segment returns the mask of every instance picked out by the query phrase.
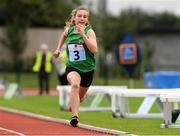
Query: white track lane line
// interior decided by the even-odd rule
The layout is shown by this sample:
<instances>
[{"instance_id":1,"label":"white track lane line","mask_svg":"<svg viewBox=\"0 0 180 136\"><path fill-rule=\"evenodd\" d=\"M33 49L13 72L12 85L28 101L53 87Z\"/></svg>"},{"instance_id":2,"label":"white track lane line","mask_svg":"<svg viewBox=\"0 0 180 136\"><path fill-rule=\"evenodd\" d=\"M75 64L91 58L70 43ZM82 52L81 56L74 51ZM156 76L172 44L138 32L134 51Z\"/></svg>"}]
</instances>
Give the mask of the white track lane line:
<instances>
[{"instance_id":1,"label":"white track lane line","mask_svg":"<svg viewBox=\"0 0 180 136\"><path fill-rule=\"evenodd\" d=\"M12 133L16 134L20 136L26 136L24 134L14 131L4 128L0 127L0 130L6 131Z\"/></svg>"}]
</instances>

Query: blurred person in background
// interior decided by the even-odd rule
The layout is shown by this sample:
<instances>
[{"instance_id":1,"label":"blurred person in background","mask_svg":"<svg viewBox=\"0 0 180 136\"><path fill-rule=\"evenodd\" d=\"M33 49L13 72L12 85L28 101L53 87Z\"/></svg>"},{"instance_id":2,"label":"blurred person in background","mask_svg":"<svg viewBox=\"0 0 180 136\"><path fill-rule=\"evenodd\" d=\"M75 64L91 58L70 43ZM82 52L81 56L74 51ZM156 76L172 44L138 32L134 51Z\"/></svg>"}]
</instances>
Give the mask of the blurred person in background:
<instances>
[{"instance_id":1,"label":"blurred person in background","mask_svg":"<svg viewBox=\"0 0 180 136\"><path fill-rule=\"evenodd\" d=\"M59 56L61 47L66 41L66 47L68 58L68 60L66 70L67 77L68 81L71 86L70 101L70 110L72 113L72 117L70 123L73 127L77 127L77 125L79 121L79 117L78 115L80 102L82 102L87 91L92 82L93 78L94 71L96 68L95 55L98 51L96 36L94 31L90 25L88 19L89 15L89 11L87 8L83 7L78 7L72 11L70 19L66 24L64 31L61 35L58 43L57 48L54 52L53 56L56 58Z\"/></svg>"},{"instance_id":2,"label":"blurred person in background","mask_svg":"<svg viewBox=\"0 0 180 136\"><path fill-rule=\"evenodd\" d=\"M61 52L61 53L58 58L53 58L54 67L57 73L58 80L60 85L67 85L68 83L66 74L65 69L66 71L66 64L68 57L67 59L67 54L65 45L63 45Z\"/></svg>"},{"instance_id":3,"label":"blurred person in background","mask_svg":"<svg viewBox=\"0 0 180 136\"><path fill-rule=\"evenodd\" d=\"M48 96L49 94L49 84L50 74L52 70L52 55L50 51L48 51L48 46L45 44L41 44L40 49L36 54L35 62L33 67L33 71L37 73L39 85L39 95L42 95L45 90L45 92Z\"/></svg>"}]
</instances>

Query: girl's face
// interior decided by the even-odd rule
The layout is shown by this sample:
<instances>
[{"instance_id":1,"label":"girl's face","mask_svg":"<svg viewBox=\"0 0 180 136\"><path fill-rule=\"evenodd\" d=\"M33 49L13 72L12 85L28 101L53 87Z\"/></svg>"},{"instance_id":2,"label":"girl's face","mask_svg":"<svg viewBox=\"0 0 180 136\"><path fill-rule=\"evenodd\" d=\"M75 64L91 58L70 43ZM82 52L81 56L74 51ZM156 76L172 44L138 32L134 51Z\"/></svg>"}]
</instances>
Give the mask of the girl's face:
<instances>
[{"instance_id":1,"label":"girl's face","mask_svg":"<svg viewBox=\"0 0 180 136\"><path fill-rule=\"evenodd\" d=\"M74 21L76 25L86 25L88 21L88 11L84 10L78 10L75 16L74 17Z\"/></svg>"}]
</instances>

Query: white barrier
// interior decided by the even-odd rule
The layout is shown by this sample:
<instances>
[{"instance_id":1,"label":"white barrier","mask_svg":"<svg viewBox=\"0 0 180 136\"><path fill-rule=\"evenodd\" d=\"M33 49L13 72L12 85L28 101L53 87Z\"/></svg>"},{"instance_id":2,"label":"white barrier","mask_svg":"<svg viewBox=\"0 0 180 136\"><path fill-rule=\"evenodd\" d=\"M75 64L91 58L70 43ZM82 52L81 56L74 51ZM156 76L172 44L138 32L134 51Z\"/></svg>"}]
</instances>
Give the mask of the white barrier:
<instances>
[{"instance_id":1,"label":"white barrier","mask_svg":"<svg viewBox=\"0 0 180 136\"><path fill-rule=\"evenodd\" d=\"M162 124L161 125L162 128L166 127L171 128L180 128L180 125L178 124L172 124L172 103L175 103L180 102L180 95L179 93L177 94L162 94L160 95L160 99L163 104L163 109L164 119L164 123ZM177 106L176 109L178 108Z\"/></svg>"},{"instance_id":2,"label":"white barrier","mask_svg":"<svg viewBox=\"0 0 180 136\"><path fill-rule=\"evenodd\" d=\"M106 98L110 97L111 99L111 96L115 91L123 89L123 90L127 88L126 86L90 86L89 91L88 89L87 95L95 95L94 99L92 100L91 105L87 107L86 106L82 106L78 109L81 111L111 111L111 106L109 107L100 107L99 105L104 97L104 96L108 96ZM66 85L68 86L57 86L57 89L59 93L59 102L60 108L64 110L68 110L69 99L70 87L70 86Z\"/></svg>"},{"instance_id":3,"label":"white barrier","mask_svg":"<svg viewBox=\"0 0 180 136\"><path fill-rule=\"evenodd\" d=\"M5 95L4 93L4 98L8 100L12 98L14 94L18 91L18 84L16 83L13 83L9 84L9 85L7 89Z\"/></svg>"},{"instance_id":4,"label":"white barrier","mask_svg":"<svg viewBox=\"0 0 180 136\"><path fill-rule=\"evenodd\" d=\"M122 91L117 92L112 98L112 101L115 101L116 104L120 103L124 103L124 99L126 99L129 97L145 97L144 100L139 107L138 111L136 113L132 113L126 112L126 110L122 104L118 107L115 108L113 112L113 109L112 111L115 117L137 118L163 118L165 123L161 124L162 129L163 128L167 127L170 128L180 128L180 125L176 124L172 124L172 113L173 109L178 109L178 102L180 102L180 89L178 88L176 89L129 89ZM152 106L154 102L157 102L159 106L161 113L149 113L149 111ZM172 103L174 104L174 108L172 108ZM113 102L112 105L114 105Z\"/></svg>"},{"instance_id":5,"label":"white barrier","mask_svg":"<svg viewBox=\"0 0 180 136\"><path fill-rule=\"evenodd\" d=\"M154 117L156 118L163 117L163 114L161 113L147 113L150 109L152 107L148 107L148 104L152 106L153 102L155 100L157 102L160 108L160 111L164 111L163 110L162 102L160 100L160 96L163 95L168 95L172 94L177 95L179 94L180 96L180 89L127 89L125 90L119 91L114 94L112 102L113 101L115 101L115 103L121 103L121 99L123 98L124 99L130 97L145 97L144 101L140 105L137 113L127 113L122 112L125 110L121 107L118 107L118 109L114 109L113 113L117 113L116 110L118 110L121 115L116 114L116 116L127 117L138 117L142 118L143 117L147 118L152 117L152 118ZM142 107L144 107L146 112L145 113L142 109ZM150 99L149 100L149 101L146 100ZM118 99L120 100L117 100Z\"/></svg>"},{"instance_id":6,"label":"white barrier","mask_svg":"<svg viewBox=\"0 0 180 136\"><path fill-rule=\"evenodd\" d=\"M113 114L114 117L135 118L164 118L164 127L169 127L171 126L172 110L171 103L175 103L175 107L177 108L177 103L180 102L180 90L179 88L175 89L129 89L128 90L126 86L91 86L87 94L94 94L96 95L92 102L90 107L80 107L80 111L98 111L111 110ZM70 86L57 86L57 90L59 91L59 103L61 108L67 108L68 106L68 97L70 90ZM135 113L130 113L129 111L128 98L131 97L144 97L144 100L140 105L137 112ZM110 96L111 100L111 107L107 107L103 108L104 107L98 107L98 105L102 99L102 98L104 94L106 94ZM155 101L159 105L160 113L149 113L150 110L154 103ZM160 126L163 127L163 125ZM174 97L169 97L172 96Z\"/></svg>"},{"instance_id":7,"label":"white barrier","mask_svg":"<svg viewBox=\"0 0 180 136\"><path fill-rule=\"evenodd\" d=\"M5 88L5 85L1 84L0 85L0 91L3 90L4 92Z\"/></svg>"}]
</instances>

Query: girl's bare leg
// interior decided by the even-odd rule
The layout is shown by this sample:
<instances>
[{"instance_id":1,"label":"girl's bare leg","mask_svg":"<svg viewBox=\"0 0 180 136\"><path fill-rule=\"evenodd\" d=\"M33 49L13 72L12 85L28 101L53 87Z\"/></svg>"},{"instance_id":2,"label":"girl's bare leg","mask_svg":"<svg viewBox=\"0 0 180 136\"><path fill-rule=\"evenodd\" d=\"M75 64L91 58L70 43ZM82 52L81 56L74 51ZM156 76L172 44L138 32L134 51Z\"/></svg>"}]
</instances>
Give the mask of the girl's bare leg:
<instances>
[{"instance_id":1,"label":"girl's bare leg","mask_svg":"<svg viewBox=\"0 0 180 136\"><path fill-rule=\"evenodd\" d=\"M88 90L89 87L80 87L79 93L80 103L83 102L85 95Z\"/></svg>"},{"instance_id":2,"label":"girl's bare leg","mask_svg":"<svg viewBox=\"0 0 180 136\"><path fill-rule=\"evenodd\" d=\"M80 85L81 78L79 74L77 72L73 71L74 72L70 72L67 76L67 78L71 86L70 101L70 107L72 112L72 116L77 116L78 118L78 112L80 101L79 95Z\"/></svg>"}]
</instances>

